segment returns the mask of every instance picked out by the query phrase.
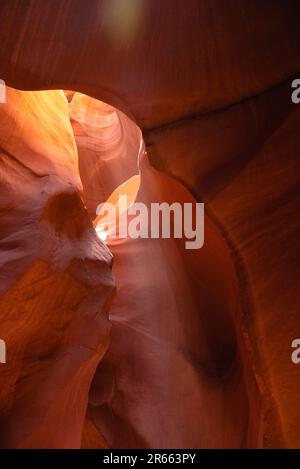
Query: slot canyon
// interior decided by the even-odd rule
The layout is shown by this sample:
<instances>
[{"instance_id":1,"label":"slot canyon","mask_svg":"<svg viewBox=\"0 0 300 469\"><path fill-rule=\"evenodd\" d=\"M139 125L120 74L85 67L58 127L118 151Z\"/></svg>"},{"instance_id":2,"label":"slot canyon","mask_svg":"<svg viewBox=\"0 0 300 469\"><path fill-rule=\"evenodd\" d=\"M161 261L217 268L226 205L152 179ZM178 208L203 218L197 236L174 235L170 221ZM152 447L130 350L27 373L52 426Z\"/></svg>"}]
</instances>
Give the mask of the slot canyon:
<instances>
[{"instance_id":1,"label":"slot canyon","mask_svg":"<svg viewBox=\"0 0 300 469\"><path fill-rule=\"evenodd\" d=\"M293 104L291 82L300 75L300 3L294 0L94 0L2 0L0 7L0 77L6 84L5 102L0 103L0 335L6 346L6 363L0 363L0 448L44 449L133 448L300 448L300 367L291 361L291 342L300 335L299 296L299 191L300 105ZM204 203L204 246L200 249L186 249L184 238L110 238L100 230L98 205L109 201L117 206L117 195L127 194L130 206L134 201L149 207L154 203Z\"/></svg>"}]
</instances>

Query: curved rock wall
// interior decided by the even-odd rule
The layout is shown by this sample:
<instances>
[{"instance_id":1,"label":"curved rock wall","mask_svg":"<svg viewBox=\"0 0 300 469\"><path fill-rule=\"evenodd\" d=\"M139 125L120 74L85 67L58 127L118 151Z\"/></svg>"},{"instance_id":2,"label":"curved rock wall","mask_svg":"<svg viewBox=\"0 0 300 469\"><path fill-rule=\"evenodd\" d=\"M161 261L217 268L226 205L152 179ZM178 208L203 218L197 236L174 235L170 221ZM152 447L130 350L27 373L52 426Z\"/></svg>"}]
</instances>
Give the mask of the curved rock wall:
<instances>
[{"instance_id":1,"label":"curved rock wall","mask_svg":"<svg viewBox=\"0 0 300 469\"><path fill-rule=\"evenodd\" d=\"M7 344L7 363L1 366L0 414L2 447L79 447L85 415L89 386L96 367L107 347L110 327L107 315L114 285L110 269L112 256L102 243L98 240L80 196L82 189L77 166L77 151L69 119L67 101L62 91L40 92L22 92L7 88L7 103L0 106L0 178L1 190L0 203L1 217L0 240L1 288L0 302L1 337Z\"/></svg>"},{"instance_id":2,"label":"curved rock wall","mask_svg":"<svg viewBox=\"0 0 300 469\"><path fill-rule=\"evenodd\" d=\"M205 376L203 381L203 393L187 409L202 415L203 402L211 397L217 404L218 411L202 419L208 429L202 439L196 425L191 436L184 430L168 434L168 445L199 437L203 446L234 446L299 447L299 372L290 359L290 342L299 334L297 281L299 277L297 206L299 109L291 103L291 79L300 71L300 5L296 0L142 0L138 9L136 1L126 2L129 9L121 8L121 1L91 0L60 1L55 8L51 0L3 0L0 11L0 71L9 86L29 90L60 88L85 93L118 108L141 126L150 162L158 170L181 182L197 199L206 202L206 213L214 228L208 231L207 251L200 252L199 257L206 258L205 252L217 252L215 261L203 259L185 270L180 263L179 284L188 288L192 270L205 285L206 273L197 273L202 260L213 278L221 264L218 280L209 280L205 295L208 305L220 315L225 310L233 325L238 361L235 363L235 373L243 373L236 388L240 414L233 416L229 398L224 398L235 380L209 395ZM38 96L31 98L34 105L28 104L24 93L12 91L7 105L0 105L3 117L0 124L3 223L0 224L3 238L1 279L3 279L4 307L0 309L5 322L2 329L9 346L20 334L8 332L15 317L25 324L46 322L52 331L58 320L45 319L43 301L55 300L54 311L60 311L61 299L52 292L67 283L66 289L74 295L66 307L68 313L78 308L86 320L92 310L104 327L92 327L99 348L90 366L84 366L86 389L107 343L106 316L97 314L112 288L109 252L97 240L79 195L81 190L75 160L74 143L69 122L62 125L64 137L61 137L55 109L66 116L66 101L55 91L45 112ZM86 424L90 437L84 441L96 441L96 427L112 446L159 445L158 435L147 433L140 415L168 400L154 401L155 391L149 385L149 340L162 333L162 347L167 341L166 364L171 345L183 341L175 328L165 326L156 332L156 322L148 323L151 311L139 326L130 327L127 335L118 313L125 308L124 288L138 294L128 299L138 320L143 289L135 292L120 255L123 247L116 247L116 270L121 290L112 311L112 345L101 367L100 365L91 391L91 404L95 406ZM78 446L87 394L71 395L76 386L57 394L55 400L46 388L38 386L40 396L32 413L27 396L36 382L30 377L37 356L43 355L46 342L38 343L31 358L24 355L23 339L20 351L15 343L16 363L1 369L10 385L1 390L2 421L8 430L1 446L55 446L61 444L59 433L47 433L48 422L56 422L56 410L64 407L65 422L71 422L66 402L81 402L80 415L69 438L62 446ZM101 384L106 372L109 384L113 357L121 357L119 341L130 354L116 364L119 387L114 394L123 403L122 411L114 401L120 432L118 435L108 414L108 398ZM188 373L189 396L199 391L192 384L197 377L199 351L195 338L188 327L185 338L192 346L185 354L175 351L174 360ZM64 328L51 342L50 353L58 354L85 336ZM147 271L152 272L147 252L136 243L129 244L141 264L131 263L132 275L138 275L146 262ZM170 320L172 308L175 323L181 322L183 297L161 309ZM40 281L53 275L55 287L50 286L45 299L34 295L37 278ZM140 376L137 368L130 368L132 339L146 352L133 361L138 366L145 365L145 376ZM191 312L196 308L205 324L202 296L193 290ZM180 408L173 415L171 399L161 413L162 422L169 417L181 421ZM148 408L136 395L142 380L148 393ZM234 425L230 437L221 432L228 412ZM218 296L222 305L216 305L216 287L226 289L232 278L233 290ZM160 275L178 280L168 264ZM166 376L165 391L172 388L172 376ZM162 262L168 254L158 252L152 257ZM66 382L83 379L71 371ZM50 398L54 411L46 413L45 404ZM74 279L90 291L81 294ZM11 126L14 126L14 138L6 141ZM157 315L156 300L147 299ZM24 376L16 369L26 362ZM147 340L141 343L142 331L147 331ZM203 360L206 364L210 349L204 351ZM18 303L17 292L27 292ZM238 312L234 317L228 297ZM87 202L91 214L95 200ZM20 110L20 103L26 101L26 111ZM129 316L125 322L132 326L134 318ZM97 287L106 294L92 294ZM249 413L254 422L245 425ZM57 269L64 279L57 282ZM19 313L21 303L28 312ZM44 364L37 376L44 376ZM51 182L45 187L45 174ZM182 259L176 248L176 259ZM27 434L22 434L26 422Z\"/></svg>"}]
</instances>

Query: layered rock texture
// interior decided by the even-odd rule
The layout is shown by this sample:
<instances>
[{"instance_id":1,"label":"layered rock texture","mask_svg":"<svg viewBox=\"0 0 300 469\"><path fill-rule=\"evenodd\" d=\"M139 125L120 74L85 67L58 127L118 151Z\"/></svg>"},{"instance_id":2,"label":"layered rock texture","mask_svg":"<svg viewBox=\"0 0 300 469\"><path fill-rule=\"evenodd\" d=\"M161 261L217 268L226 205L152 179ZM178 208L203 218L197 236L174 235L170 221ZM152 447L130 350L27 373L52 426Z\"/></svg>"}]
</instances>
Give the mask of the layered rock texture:
<instances>
[{"instance_id":1,"label":"layered rock texture","mask_svg":"<svg viewBox=\"0 0 300 469\"><path fill-rule=\"evenodd\" d=\"M0 364L1 447L201 447L300 447L299 369L290 359L292 339L300 336L299 303L299 161L300 109L291 102L291 81L300 74L300 4L296 1L150 0L137 1L99 0L49 1L2 0L0 15L0 76L9 85L6 104L0 104L0 261L1 265L0 334L7 344L7 364ZM141 181L136 200L144 202L205 201L205 246L197 252L185 250L182 240L125 240L110 247L117 288L115 300L111 253L97 237L93 224L98 203L104 202L119 185L138 173Z\"/></svg>"},{"instance_id":2,"label":"layered rock texture","mask_svg":"<svg viewBox=\"0 0 300 469\"><path fill-rule=\"evenodd\" d=\"M0 299L1 335L7 346L7 363L0 367L1 384L0 398L1 416L1 447L78 447L80 443L90 383L97 365L107 348L109 332L108 310L114 286L110 268L112 256L97 238L80 195L82 188L77 167L77 152L69 118L67 101L62 91L40 92L21 92L7 88L7 103L0 106L1 206L0 255L1 269L1 295Z\"/></svg>"}]
</instances>

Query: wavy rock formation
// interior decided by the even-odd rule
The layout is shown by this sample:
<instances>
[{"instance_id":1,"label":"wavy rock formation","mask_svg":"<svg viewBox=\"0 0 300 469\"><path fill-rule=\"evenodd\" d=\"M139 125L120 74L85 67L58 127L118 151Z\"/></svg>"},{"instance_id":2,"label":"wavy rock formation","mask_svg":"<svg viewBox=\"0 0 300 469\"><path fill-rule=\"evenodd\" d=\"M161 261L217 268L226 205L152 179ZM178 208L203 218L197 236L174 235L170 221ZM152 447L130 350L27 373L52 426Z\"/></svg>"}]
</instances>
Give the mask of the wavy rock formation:
<instances>
[{"instance_id":1,"label":"wavy rock formation","mask_svg":"<svg viewBox=\"0 0 300 469\"><path fill-rule=\"evenodd\" d=\"M95 123L85 116L88 99L69 94L71 118L79 148L80 170L88 213L81 202L75 147L67 112L67 102L62 92L28 93L9 91L7 104L0 106L1 187L2 281L1 334L14 354L12 362L0 368L5 384L1 390L1 419L7 430L1 441L2 446L50 447L79 447L89 384L94 376L83 438L83 446L107 446L300 447L299 369L290 360L291 341L299 335L298 255L299 110L291 101L291 81L300 71L300 4L295 0L260 1L184 0L139 1L89 0L60 1L57 9L51 0L35 1L3 0L0 13L0 76L11 87L30 90L64 89L87 94L119 110L94 102L100 113ZM138 196L143 202L189 197L206 202L206 225L205 246L194 256L176 242L132 240L112 247L119 291L110 310L112 326L110 348L95 373L95 369L107 347L108 325L106 314L113 284L109 267L111 256L97 239L89 216L95 216L95 205L134 173L139 132L121 112L136 122L143 132L150 168L146 158L141 159L141 188ZM34 401L28 398L33 391L37 396Z\"/></svg>"},{"instance_id":2,"label":"wavy rock formation","mask_svg":"<svg viewBox=\"0 0 300 469\"><path fill-rule=\"evenodd\" d=\"M96 367L107 348L110 325L107 318L114 282L110 270L111 256L96 235L80 196L81 186L77 166L77 152L69 119L67 101L62 91L38 92L21 92L7 88L7 103L0 106L0 136L1 224L0 233L1 293L0 297L1 335L7 346L7 363L1 366L0 414L2 431L0 443L2 447L78 447L80 443L89 387Z\"/></svg>"},{"instance_id":3,"label":"wavy rock formation","mask_svg":"<svg viewBox=\"0 0 300 469\"><path fill-rule=\"evenodd\" d=\"M116 277L118 294L111 308L112 333L109 350L97 370L90 392L89 415L110 447L183 448L243 447L260 445L259 400L252 373L245 356L242 342L238 298L238 282L229 250L213 222L208 217L205 222L206 243L201 250L186 251L183 240L169 239L129 239L110 247L114 255L114 273ZM166 202L196 203L181 184L154 170L143 156L140 163L141 187L136 201L146 203L150 211L150 204Z\"/></svg>"},{"instance_id":4,"label":"wavy rock formation","mask_svg":"<svg viewBox=\"0 0 300 469\"><path fill-rule=\"evenodd\" d=\"M243 375L251 372L245 363L243 369L238 341L241 337L238 321L237 282L228 249L211 221L207 220L205 249L190 252L185 249L183 241L166 239L121 240L110 247L114 255L114 273L117 279L117 296L110 310L112 329L109 350L97 370L91 390L87 424L84 434L84 446L98 445L97 439L87 443L92 421L110 447L239 447L259 445L259 428L254 425L259 419L252 408L257 405L257 390L248 390ZM81 174L88 174L91 182L82 185L87 198L92 189L97 202L103 202L103 186L113 182L120 185L120 192L125 195L124 175L131 176L139 159L141 185L136 201L145 203L150 210L151 202L195 202L181 184L153 170L137 146L126 145L126 153L104 152L106 143L113 141L105 106L89 97L75 94L72 101L71 114L85 119L85 134L79 133L77 123L73 124L79 151ZM207 297L208 286L218 289L218 296L213 300ZM92 169L105 163L105 170L95 174ZM106 120L109 131L105 133L101 122ZM91 169L89 155L98 162ZM81 114L83 109L93 109L92 113ZM209 422L214 408L214 426ZM249 400L253 411L250 417ZM101 150L106 160L101 161ZM131 132L123 137L131 138ZM224 433L225 424L229 430ZM203 271L207 275L203 281Z\"/></svg>"},{"instance_id":5,"label":"wavy rock formation","mask_svg":"<svg viewBox=\"0 0 300 469\"><path fill-rule=\"evenodd\" d=\"M138 156L141 145L141 133L137 126L125 115L107 104L79 93L75 93L69 105L70 116L79 156L79 168L83 189L84 200L91 217L95 218L97 205L107 200L109 196L120 183L127 180L133 175L138 173Z\"/></svg>"}]
</instances>

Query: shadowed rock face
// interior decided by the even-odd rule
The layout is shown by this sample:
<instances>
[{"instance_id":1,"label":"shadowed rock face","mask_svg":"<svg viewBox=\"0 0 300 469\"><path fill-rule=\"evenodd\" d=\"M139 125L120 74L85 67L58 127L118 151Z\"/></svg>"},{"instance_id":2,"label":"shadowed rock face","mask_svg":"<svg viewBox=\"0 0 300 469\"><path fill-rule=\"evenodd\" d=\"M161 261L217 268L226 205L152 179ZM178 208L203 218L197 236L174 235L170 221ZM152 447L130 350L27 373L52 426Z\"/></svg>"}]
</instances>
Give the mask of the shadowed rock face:
<instances>
[{"instance_id":1,"label":"shadowed rock face","mask_svg":"<svg viewBox=\"0 0 300 469\"><path fill-rule=\"evenodd\" d=\"M112 447L171 446L229 447L234 446L299 447L299 372L290 359L290 343L299 333L297 281L299 274L297 259L299 234L297 176L299 172L299 111L290 100L290 79L300 70L300 4L296 1L238 1L174 0L126 2L126 11L118 1L61 1L56 9L50 0L25 2L3 0L0 15L0 70L8 85L29 90L62 88L82 92L113 105L134 119L142 129L150 164L156 168L141 169L142 187L139 196L145 201L192 193L196 200L206 201L207 229L205 247L193 257L172 242L161 247L159 243L129 242L113 248L119 291L111 310L111 344L94 377L84 437L84 446L104 445L100 433ZM87 391L96 367L107 346L108 323L100 310L106 311L112 284L109 270L110 254L97 240L79 195L81 188L66 101L61 92L28 94L12 90L0 123L2 240L1 248L3 305L1 309L1 334L15 354L12 363L0 369L8 385L1 389L1 419L8 430L1 446L78 446L87 400ZM91 125L77 116L70 110L79 153L84 195L90 214L94 213L99 184L101 199L114 182L113 176L102 180L100 162L92 179L88 164L96 160L90 152ZM103 163L120 184L133 162L137 142L121 139L113 150L114 157L130 162L125 170ZM95 151L102 162L110 153L105 145ZM21 328L29 327L29 335L14 332L12 320ZM119 137L120 126L110 127L111 137ZM33 388L40 390L33 404L29 398ZM101 111L115 117L114 111L103 106ZM74 401L80 410L76 415L70 410ZM47 296L39 286L45 281ZM60 431L69 438L63 440Z\"/></svg>"},{"instance_id":2,"label":"shadowed rock face","mask_svg":"<svg viewBox=\"0 0 300 469\"><path fill-rule=\"evenodd\" d=\"M111 447L184 448L242 447L259 445L259 412L258 395L247 359L241 360L245 353L241 338L240 317L237 280L229 249L211 220L207 217L205 229L206 242L203 248L197 251L186 251L183 240L161 239L127 240L111 247L114 257L114 271L117 281L117 296L112 306L110 315L112 330L109 350L97 370L91 387L88 414ZM181 184L152 169L145 156L140 160L141 186L137 201L146 203L149 208L151 202L195 202Z\"/></svg>"},{"instance_id":3,"label":"shadowed rock face","mask_svg":"<svg viewBox=\"0 0 300 469\"><path fill-rule=\"evenodd\" d=\"M37 0L26 2L19 0L3 0L1 9L0 54L0 67L3 79L15 87L31 89L44 88L61 88L81 91L124 110L135 118L142 129L156 127L193 116L197 114L222 108L259 93L285 79L300 69L299 45L299 20L300 6L298 1L271 0L235 1L211 0L163 0L158 3L148 0L121 2L117 0L89 0L88 6L86 0L60 1L54 6L52 0ZM126 19L128 26L122 29Z\"/></svg>"},{"instance_id":4,"label":"shadowed rock face","mask_svg":"<svg viewBox=\"0 0 300 469\"><path fill-rule=\"evenodd\" d=\"M206 245L199 251L187 251L182 240L121 240L110 247L114 255L114 273L117 279L117 296L110 310L112 329L109 350L97 369L90 392L88 416L83 445L95 445L95 439L87 443L96 428L105 439L109 447L238 447L259 446L259 400L252 373L247 361L242 343L237 279L228 247L212 221L206 218ZM136 201L145 203L150 208L151 203L196 202L181 184L157 171L150 166L144 151L139 151L139 132L123 132L118 153L113 146L116 136L114 120L107 118L107 107L89 97L75 94L70 105L71 116L77 116L77 121L72 120L79 156L81 174L89 176L89 181L83 176L83 190L86 198L92 192L95 200L103 202L103 187L110 185L110 190L135 173L138 155L141 184ZM128 121L127 128L134 131L134 125ZM211 296L206 292L215 290L218 295ZM79 117L85 131L80 133ZM90 158L94 158L96 164L90 165ZM105 169L95 174L100 165ZM90 115L87 109L95 109ZM121 126L127 122L124 116Z\"/></svg>"}]
</instances>

